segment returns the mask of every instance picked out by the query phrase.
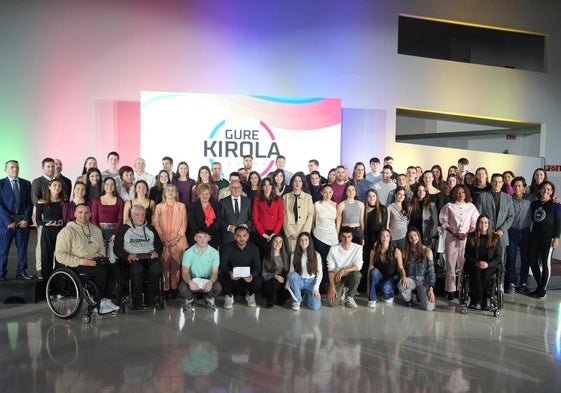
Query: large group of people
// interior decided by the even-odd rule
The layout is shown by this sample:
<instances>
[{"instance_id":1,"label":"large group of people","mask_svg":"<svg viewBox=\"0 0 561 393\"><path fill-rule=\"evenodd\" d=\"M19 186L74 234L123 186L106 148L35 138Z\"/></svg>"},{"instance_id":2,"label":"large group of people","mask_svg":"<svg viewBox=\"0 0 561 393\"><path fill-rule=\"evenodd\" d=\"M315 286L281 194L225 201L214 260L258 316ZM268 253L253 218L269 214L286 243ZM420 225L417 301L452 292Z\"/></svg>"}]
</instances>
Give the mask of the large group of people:
<instances>
[{"instance_id":1,"label":"large group of people","mask_svg":"<svg viewBox=\"0 0 561 393\"><path fill-rule=\"evenodd\" d=\"M19 162L10 159L5 165L6 178L0 180L0 281L6 281L8 252L14 238L18 253L16 279L34 280L27 272L27 245L32 224L37 227L36 271L38 280L47 280L58 264L89 271L100 289L100 303L107 310L116 311L124 265L131 281L132 307L154 306L157 294L157 280L163 279L164 297L174 299L179 296L189 308L197 295L203 297L208 308L215 309L217 295L224 294L224 309L232 309L236 295L244 296L249 307L257 306L256 294L261 293L267 308L292 300L292 309L299 310L302 303L314 311L322 306L322 293L328 305L357 308L356 294L366 292L369 307L375 308L379 293L385 303L393 303L396 290L408 306L416 298L424 310L434 310L438 265L444 273L444 295L449 302L458 296L462 269L470 273L470 308L488 309L486 288L497 269L505 269L505 290L545 299L550 275L552 250L558 246L561 232L561 206L545 170L536 168L530 182L510 171L490 175L483 166L470 173L468 159L462 158L445 173L439 164L425 170L418 166L409 166L404 174L394 173L392 157L370 159L368 173L363 162L356 163L351 173L345 164L330 170L326 178L319 173L319 161L310 159L307 173L286 171L286 158L280 155L272 172L263 175L253 169L253 156L244 156L241 168L224 179L220 162L199 168L196 179L191 179L188 162L181 161L174 170L172 157L162 158L162 168L156 176L147 173L145 161L139 157L132 166L119 166L119 154L111 151L107 156L107 169L102 172L95 157L86 157L81 176L73 183L63 175L61 159L43 158L41 176L30 182L19 177ZM528 281L530 268L537 286L531 292ZM96 257L106 257L108 264L98 265ZM142 277L148 277L149 284L143 292ZM518 252L521 260L519 273L515 270Z\"/></svg>"}]
</instances>

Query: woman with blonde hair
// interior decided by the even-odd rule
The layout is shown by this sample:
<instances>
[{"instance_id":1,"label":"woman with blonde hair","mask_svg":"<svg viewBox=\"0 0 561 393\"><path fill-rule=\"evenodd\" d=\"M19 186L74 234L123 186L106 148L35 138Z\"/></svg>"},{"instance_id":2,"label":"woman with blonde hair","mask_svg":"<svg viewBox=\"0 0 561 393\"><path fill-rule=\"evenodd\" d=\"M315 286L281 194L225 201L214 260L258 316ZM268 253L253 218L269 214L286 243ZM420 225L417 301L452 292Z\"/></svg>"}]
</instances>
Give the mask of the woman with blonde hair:
<instances>
[{"instance_id":1,"label":"woman with blonde hair","mask_svg":"<svg viewBox=\"0 0 561 393\"><path fill-rule=\"evenodd\" d=\"M179 197L176 186L172 184L166 184L163 189L163 201L156 206L153 222L164 246L163 252L160 258L162 265L164 277L164 288L166 298L174 298L177 296L180 273L180 267L184 250L188 247L186 236L187 220L187 214L185 205L179 201Z\"/></svg>"},{"instance_id":2,"label":"woman with blonde hair","mask_svg":"<svg viewBox=\"0 0 561 393\"><path fill-rule=\"evenodd\" d=\"M217 249L221 245L220 230L220 225L222 218L220 206L216 201L212 200L212 192L211 185L206 183L202 183L197 186L196 192L197 194L197 200L191 204L188 210L188 221L189 219L188 231L189 241L193 244L195 235L201 229L208 233L211 238L208 244Z\"/></svg>"}]
</instances>

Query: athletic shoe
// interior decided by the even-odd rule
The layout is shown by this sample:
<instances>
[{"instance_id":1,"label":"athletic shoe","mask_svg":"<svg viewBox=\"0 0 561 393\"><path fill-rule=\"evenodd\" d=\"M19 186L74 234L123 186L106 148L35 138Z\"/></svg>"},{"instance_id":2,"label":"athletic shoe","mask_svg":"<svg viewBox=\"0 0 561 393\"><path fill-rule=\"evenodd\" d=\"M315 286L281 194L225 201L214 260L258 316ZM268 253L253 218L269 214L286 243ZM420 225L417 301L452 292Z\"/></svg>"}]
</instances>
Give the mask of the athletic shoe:
<instances>
[{"instance_id":1,"label":"athletic shoe","mask_svg":"<svg viewBox=\"0 0 561 393\"><path fill-rule=\"evenodd\" d=\"M394 298L392 297L393 298L385 299L384 298L384 302L387 304L393 304L394 302Z\"/></svg>"},{"instance_id":2,"label":"athletic shoe","mask_svg":"<svg viewBox=\"0 0 561 393\"><path fill-rule=\"evenodd\" d=\"M341 294L340 301L342 304L346 301L348 290L348 288L344 286Z\"/></svg>"},{"instance_id":3,"label":"athletic shoe","mask_svg":"<svg viewBox=\"0 0 561 393\"><path fill-rule=\"evenodd\" d=\"M519 286L516 289L517 292L522 294L527 295L531 292L530 291L527 285L528 284L523 284Z\"/></svg>"},{"instance_id":4,"label":"athletic shoe","mask_svg":"<svg viewBox=\"0 0 561 393\"><path fill-rule=\"evenodd\" d=\"M234 299L232 295L227 295L225 296L224 305L224 309L233 309Z\"/></svg>"},{"instance_id":5,"label":"athletic shoe","mask_svg":"<svg viewBox=\"0 0 561 393\"><path fill-rule=\"evenodd\" d=\"M411 300L407 301L406 300L405 305L408 307L412 307L413 305L413 301Z\"/></svg>"},{"instance_id":6,"label":"athletic shoe","mask_svg":"<svg viewBox=\"0 0 561 393\"><path fill-rule=\"evenodd\" d=\"M510 285L509 283L508 289L507 287L506 293L511 294L515 293L516 288L515 284L511 283Z\"/></svg>"},{"instance_id":7,"label":"athletic shoe","mask_svg":"<svg viewBox=\"0 0 561 393\"><path fill-rule=\"evenodd\" d=\"M452 292L447 292L446 298L448 301L452 301L454 298L454 293Z\"/></svg>"},{"instance_id":8,"label":"athletic shoe","mask_svg":"<svg viewBox=\"0 0 561 393\"><path fill-rule=\"evenodd\" d=\"M215 298L211 297L213 298L205 298L205 301L206 307L209 311L210 310L214 311L216 309L215 304Z\"/></svg>"},{"instance_id":9,"label":"athletic shoe","mask_svg":"<svg viewBox=\"0 0 561 393\"><path fill-rule=\"evenodd\" d=\"M368 305L366 305L370 308L375 308L376 306L377 301L375 300L370 300L372 301L368 301Z\"/></svg>"},{"instance_id":10,"label":"athletic shoe","mask_svg":"<svg viewBox=\"0 0 561 393\"><path fill-rule=\"evenodd\" d=\"M540 299L546 299L547 295L545 290L538 292L536 295L537 298Z\"/></svg>"},{"instance_id":11,"label":"athletic shoe","mask_svg":"<svg viewBox=\"0 0 561 393\"><path fill-rule=\"evenodd\" d=\"M183 307L184 310L187 310L192 308L194 302L194 298L190 298L192 299L185 299Z\"/></svg>"},{"instance_id":12,"label":"athletic shoe","mask_svg":"<svg viewBox=\"0 0 561 393\"><path fill-rule=\"evenodd\" d=\"M247 305L250 307L256 307L255 294L250 295L248 294L250 293L246 294L245 300L247 301Z\"/></svg>"},{"instance_id":13,"label":"athletic shoe","mask_svg":"<svg viewBox=\"0 0 561 393\"><path fill-rule=\"evenodd\" d=\"M102 299L100 303L100 305L99 309L101 314L104 314L117 311L120 309L118 305L117 307L110 299Z\"/></svg>"},{"instance_id":14,"label":"athletic shoe","mask_svg":"<svg viewBox=\"0 0 561 393\"><path fill-rule=\"evenodd\" d=\"M297 311L301 310L300 309L300 302L299 302L296 301L292 303L292 310Z\"/></svg>"},{"instance_id":15,"label":"athletic shoe","mask_svg":"<svg viewBox=\"0 0 561 393\"><path fill-rule=\"evenodd\" d=\"M357 305L353 297L347 297L346 302L346 306L353 309L357 309Z\"/></svg>"}]
</instances>

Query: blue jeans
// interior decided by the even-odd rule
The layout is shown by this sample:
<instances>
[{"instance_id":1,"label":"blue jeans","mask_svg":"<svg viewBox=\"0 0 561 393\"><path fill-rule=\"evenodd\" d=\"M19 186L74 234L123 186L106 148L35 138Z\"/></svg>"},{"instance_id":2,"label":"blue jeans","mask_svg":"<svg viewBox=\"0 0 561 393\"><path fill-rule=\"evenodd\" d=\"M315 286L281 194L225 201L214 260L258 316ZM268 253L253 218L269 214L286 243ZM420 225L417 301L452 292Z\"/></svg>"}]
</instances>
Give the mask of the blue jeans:
<instances>
[{"instance_id":1,"label":"blue jeans","mask_svg":"<svg viewBox=\"0 0 561 393\"><path fill-rule=\"evenodd\" d=\"M316 282L316 278L308 278L304 279L296 272L294 271L289 274L287 278L290 288L294 294L298 302L303 302L308 307L313 310L318 310L321 306L321 299L316 298L313 294L313 290ZM305 294L302 297L302 291Z\"/></svg>"},{"instance_id":2,"label":"blue jeans","mask_svg":"<svg viewBox=\"0 0 561 393\"><path fill-rule=\"evenodd\" d=\"M506 272L506 285L516 283L516 257L518 249L520 249L520 257L521 261L520 270L519 285L527 284L529 271L529 267L527 255L528 251L528 240L530 233L529 228L523 229L522 230L510 228L508 231L509 241L509 245L506 250L506 264L505 268Z\"/></svg>"},{"instance_id":3,"label":"blue jeans","mask_svg":"<svg viewBox=\"0 0 561 393\"><path fill-rule=\"evenodd\" d=\"M381 273L377 268L373 268L370 272L369 276L370 280L369 301L373 301L377 300L376 290L381 287L385 301L394 297L394 285L397 280L397 275L389 276L391 277L384 278Z\"/></svg>"}]
</instances>

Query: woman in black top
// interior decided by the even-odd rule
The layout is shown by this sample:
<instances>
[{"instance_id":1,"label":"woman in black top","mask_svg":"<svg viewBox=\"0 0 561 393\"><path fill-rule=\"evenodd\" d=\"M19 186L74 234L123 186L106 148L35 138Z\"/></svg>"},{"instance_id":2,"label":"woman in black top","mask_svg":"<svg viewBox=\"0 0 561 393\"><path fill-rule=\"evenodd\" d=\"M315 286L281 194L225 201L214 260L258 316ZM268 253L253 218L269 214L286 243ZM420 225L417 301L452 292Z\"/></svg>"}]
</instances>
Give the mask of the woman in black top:
<instances>
[{"instance_id":1,"label":"woman in black top","mask_svg":"<svg viewBox=\"0 0 561 393\"><path fill-rule=\"evenodd\" d=\"M55 244L57 235L64 226L63 217L63 188L62 182L58 179L54 179L49 184L45 198L38 200L37 204L34 209L35 224L43 226L40 242L41 250L41 274L44 280L48 280L53 270Z\"/></svg>"},{"instance_id":2,"label":"woman in black top","mask_svg":"<svg viewBox=\"0 0 561 393\"><path fill-rule=\"evenodd\" d=\"M546 288L550 278L551 258L553 250L558 247L561 228L561 214L559 205L553 203L553 197L555 193L555 186L549 181L546 180L541 183L539 190L539 200L533 201L530 206L530 210L533 224L528 243L528 262L532 270L533 275L537 283L537 288L528 295L543 299L546 297ZM539 262L541 258L541 270Z\"/></svg>"},{"instance_id":3,"label":"woman in black top","mask_svg":"<svg viewBox=\"0 0 561 393\"><path fill-rule=\"evenodd\" d=\"M464 267L470 275L470 301L469 308L475 308L478 302L481 306L481 310L489 310L487 303L487 290L499 263L501 257L500 252L499 238L491 229L489 216L483 214L478 217L476 224L476 230L468 235L465 251L465 262Z\"/></svg>"}]
</instances>

